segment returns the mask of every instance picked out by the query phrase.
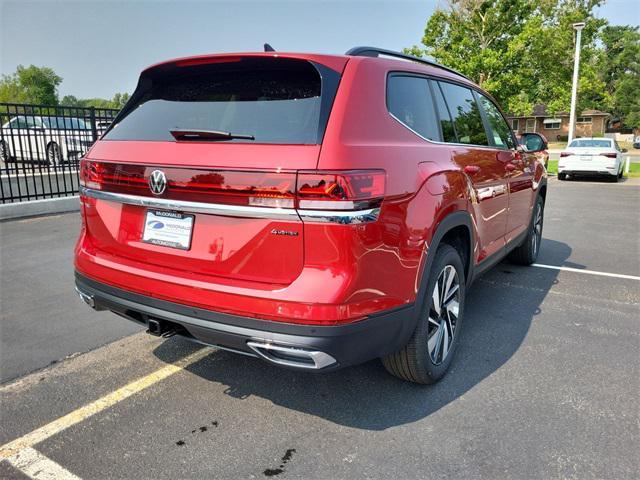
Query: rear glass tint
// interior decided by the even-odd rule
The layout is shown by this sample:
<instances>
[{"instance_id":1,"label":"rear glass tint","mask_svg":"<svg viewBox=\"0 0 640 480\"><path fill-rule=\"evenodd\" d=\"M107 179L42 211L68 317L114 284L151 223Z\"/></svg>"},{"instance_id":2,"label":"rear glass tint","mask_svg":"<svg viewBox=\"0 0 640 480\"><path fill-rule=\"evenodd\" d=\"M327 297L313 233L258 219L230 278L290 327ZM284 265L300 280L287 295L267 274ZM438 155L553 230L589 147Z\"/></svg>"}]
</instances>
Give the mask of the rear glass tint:
<instances>
[{"instance_id":1,"label":"rear glass tint","mask_svg":"<svg viewBox=\"0 0 640 480\"><path fill-rule=\"evenodd\" d=\"M607 139L578 139L572 141L569 147L586 148L611 148L611 140Z\"/></svg>"},{"instance_id":2,"label":"rear glass tint","mask_svg":"<svg viewBox=\"0 0 640 480\"><path fill-rule=\"evenodd\" d=\"M320 128L322 81L317 69L310 62L298 60L265 58L245 58L227 62L193 66L160 68L143 74L138 89L125 109L124 115L105 136L104 140L132 140L175 141L170 131L174 129L209 130L254 136L256 140L238 139L224 141L279 144L315 144L320 142L324 126Z\"/></svg>"},{"instance_id":3,"label":"rear glass tint","mask_svg":"<svg viewBox=\"0 0 640 480\"><path fill-rule=\"evenodd\" d=\"M427 79L415 76L393 75L388 78L387 87L387 106L390 113L399 121L414 132L429 140L440 140L440 136L429 85Z\"/></svg>"}]
</instances>

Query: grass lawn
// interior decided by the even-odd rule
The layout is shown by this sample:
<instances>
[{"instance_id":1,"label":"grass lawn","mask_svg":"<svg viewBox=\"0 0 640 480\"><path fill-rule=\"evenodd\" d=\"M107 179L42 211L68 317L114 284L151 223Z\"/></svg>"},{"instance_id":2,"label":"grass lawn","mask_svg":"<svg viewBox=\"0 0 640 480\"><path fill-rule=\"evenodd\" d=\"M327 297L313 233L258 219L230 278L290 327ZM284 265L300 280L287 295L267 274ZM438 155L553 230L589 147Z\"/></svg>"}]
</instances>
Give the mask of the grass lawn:
<instances>
[{"instance_id":1,"label":"grass lawn","mask_svg":"<svg viewBox=\"0 0 640 480\"><path fill-rule=\"evenodd\" d=\"M640 163L630 163L630 170L628 174L627 173L623 174L626 177L640 177ZM558 160L550 160L547 171L550 173L557 174L558 166Z\"/></svg>"}]
</instances>

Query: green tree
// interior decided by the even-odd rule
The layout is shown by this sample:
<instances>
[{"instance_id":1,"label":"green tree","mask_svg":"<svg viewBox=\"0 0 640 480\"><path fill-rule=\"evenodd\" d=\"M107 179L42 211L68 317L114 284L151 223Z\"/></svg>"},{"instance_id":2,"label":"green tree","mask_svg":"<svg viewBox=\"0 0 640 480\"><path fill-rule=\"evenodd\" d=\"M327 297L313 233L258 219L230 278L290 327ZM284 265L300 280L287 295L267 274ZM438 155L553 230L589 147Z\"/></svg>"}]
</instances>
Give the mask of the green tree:
<instances>
[{"instance_id":1,"label":"green tree","mask_svg":"<svg viewBox=\"0 0 640 480\"><path fill-rule=\"evenodd\" d=\"M108 108L117 109L121 109L131 96L127 93L116 93L113 98L114 99L109 100L101 98L79 99L72 95L65 95L60 103L65 106L82 107Z\"/></svg>"},{"instance_id":2,"label":"green tree","mask_svg":"<svg viewBox=\"0 0 640 480\"><path fill-rule=\"evenodd\" d=\"M574 35L572 23L583 20L587 23L582 35L582 57L580 83L580 108L586 104L591 108L599 108L605 103L604 84L598 73L597 33L607 22L593 17L593 11L603 0L543 0L536 2L525 0L449 0L445 7L437 9L427 22L421 45L407 49L412 54L428 55L468 76L492 94L510 112L529 115L536 103L545 103L552 113L569 110L573 64Z\"/></svg>"},{"instance_id":3,"label":"green tree","mask_svg":"<svg viewBox=\"0 0 640 480\"><path fill-rule=\"evenodd\" d=\"M121 93L117 92L114 96L112 100L113 108L121 109L126 103L129 100L130 96L128 93Z\"/></svg>"},{"instance_id":4,"label":"green tree","mask_svg":"<svg viewBox=\"0 0 640 480\"><path fill-rule=\"evenodd\" d=\"M609 110L613 115L624 119L624 125L629 128L640 127L640 33L638 27L624 26L608 26L603 29L601 36L602 48L602 65L601 70L606 92Z\"/></svg>"},{"instance_id":5,"label":"green tree","mask_svg":"<svg viewBox=\"0 0 640 480\"><path fill-rule=\"evenodd\" d=\"M58 95L57 88L63 80L50 67L39 67L32 65L25 67L19 64L15 73L7 75L3 75L0 81L0 102L24 103L54 105L58 105Z\"/></svg>"},{"instance_id":6,"label":"green tree","mask_svg":"<svg viewBox=\"0 0 640 480\"><path fill-rule=\"evenodd\" d=\"M79 107L83 107L82 101L76 98L75 96L71 95L65 95L60 102L60 105L67 106Z\"/></svg>"}]
</instances>

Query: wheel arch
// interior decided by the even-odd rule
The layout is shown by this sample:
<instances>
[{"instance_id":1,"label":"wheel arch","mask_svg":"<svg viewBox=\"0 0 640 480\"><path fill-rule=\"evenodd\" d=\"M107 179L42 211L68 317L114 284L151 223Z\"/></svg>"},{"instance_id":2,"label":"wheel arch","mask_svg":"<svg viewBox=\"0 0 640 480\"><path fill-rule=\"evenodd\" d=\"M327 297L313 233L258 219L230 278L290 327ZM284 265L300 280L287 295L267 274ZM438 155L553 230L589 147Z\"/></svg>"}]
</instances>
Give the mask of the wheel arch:
<instances>
[{"instance_id":1,"label":"wheel arch","mask_svg":"<svg viewBox=\"0 0 640 480\"><path fill-rule=\"evenodd\" d=\"M419 315L422 310L423 304L425 297L428 280L428 276L432 266L438 246L442 243L450 245L459 252L465 268L465 284L469 286L473 278L473 272L474 266L473 262L474 240L473 220L471 214L465 210L460 210L449 214L439 222L432 236L425 254L426 259L424 263L424 267L420 273L420 278L419 285L416 297L416 314Z\"/></svg>"}]
</instances>

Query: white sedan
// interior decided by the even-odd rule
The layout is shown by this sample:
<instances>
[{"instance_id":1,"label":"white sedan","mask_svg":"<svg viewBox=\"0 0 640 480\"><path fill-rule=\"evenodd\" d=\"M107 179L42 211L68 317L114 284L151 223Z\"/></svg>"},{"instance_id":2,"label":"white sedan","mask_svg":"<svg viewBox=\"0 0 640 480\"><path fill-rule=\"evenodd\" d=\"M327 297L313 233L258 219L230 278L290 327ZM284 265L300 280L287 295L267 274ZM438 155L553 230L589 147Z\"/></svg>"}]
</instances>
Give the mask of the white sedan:
<instances>
[{"instance_id":1,"label":"white sedan","mask_svg":"<svg viewBox=\"0 0 640 480\"><path fill-rule=\"evenodd\" d=\"M93 140L90 125L81 118L54 116L21 115L10 119L0 128L0 158L6 162L14 158L29 161L45 161L52 166L58 165L65 161L76 160L93 145Z\"/></svg>"},{"instance_id":2,"label":"white sedan","mask_svg":"<svg viewBox=\"0 0 640 480\"><path fill-rule=\"evenodd\" d=\"M607 138L580 138L572 141L564 151L560 155L558 170L558 180L565 180L567 176L590 175L606 176L613 181L617 181L622 177L624 165L623 154L627 149L621 149L615 140Z\"/></svg>"}]
</instances>

